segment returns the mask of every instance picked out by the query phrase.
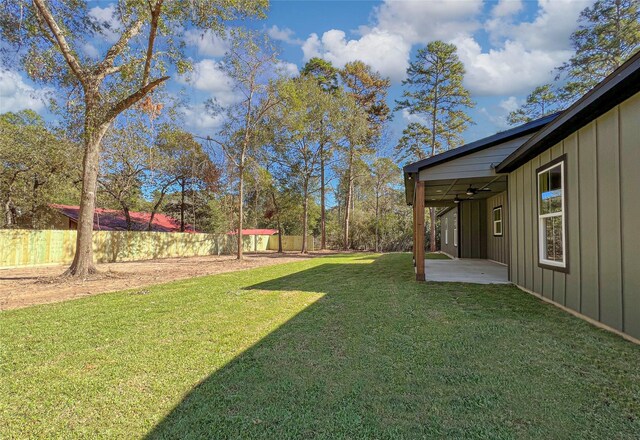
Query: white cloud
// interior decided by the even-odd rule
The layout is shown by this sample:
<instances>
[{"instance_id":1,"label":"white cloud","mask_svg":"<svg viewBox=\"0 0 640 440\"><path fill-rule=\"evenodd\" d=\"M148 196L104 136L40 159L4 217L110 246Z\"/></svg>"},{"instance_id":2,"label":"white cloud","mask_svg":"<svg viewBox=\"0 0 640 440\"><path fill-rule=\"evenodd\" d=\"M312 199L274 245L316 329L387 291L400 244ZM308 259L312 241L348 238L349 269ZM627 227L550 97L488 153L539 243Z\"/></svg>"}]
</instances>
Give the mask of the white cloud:
<instances>
[{"instance_id":1,"label":"white cloud","mask_svg":"<svg viewBox=\"0 0 640 440\"><path fill-rule=\"evenodd\" d=\"M491 49L487 52L483 52L479 44L471 37L463 37L453 41L458 46L458 54L466 69L465 84L474 95L505 95L525 93L533 87L550 81L553 77L553 69L570 56L570 51L546 51L528 48L521 42L507 40L502 48Z\"/></svg>"},{"instance_id":2,"label":"white cloud","mask_svg":"<svg viewBox=\"0 0 640 440\"><path fill-rule=\"evenodd\" d=\"M407 109L403 109L401 113L403 119L408 123L418 123L423 125L426 126L428 125L428 121L422 116L414 114L411 114Z\"/></svg>"},{"instance_id":3,"label":"white cloud","mask_svg":"<svg viewBox=\"0 0 640 440\"><path fill-rule=\"evenodd\" d=\"M211 59L204 59L194 65L193 71L189 74L178 79L183 83L188 83L198 90L204 91L209 93L211 98L215 99L221 106L225 107L238 101L238 96L234 89L234 82L222 68L221 64Z\"/></svg>"},{"instance_id":4,"label":"white cloud","mask_svg":"<svg viewBox=\"0 0 640 440\"><path fill-rule=\"evenodd\" d=\"M482 0L409 1L386 0L381 6L374 8L374 25L360 27L358 31L359 38L349 40L344 31L335 29L325 32L321 37L312 33L302 45L305 60L315 57L321 57L340 67L350 61L360 60L397 82L405 77L412 45L418 43L425 44L436 39L449 39L472 32L480 26L475 17L482 9Z\"/></svg>"},{"instance_id":5,"label":"white cloud","mask_svg":"<svg viewBox=\"0 0 640 440\"><path fill-rule=\"evenodd\" d=\"M533 87L553 80L553 69L566 61L571 54L570 35L576 28L579 12L594 0L538 0L535 16L527 22L515 22L523 8L523 0L500 0L488 9L490 13L482 22L483 0L404 1L398 0L385 0L383 4L373 9L372 25L359 27L357 38L349 39L344 31L335 29L326 32L320 36L312 33L302 45L304 58L321 57L341 67L348 61L361 60L395 81L404 78L412 47L417 44L423 45L438 38L458 45L458 53L466 68L465 84L475 95L512 95L529 92ZM481 46L475 32L481 29L488 33L490 44Z\"/></svg>"},{"instance_id":6,"label":"white cloud","mask_svg":"<svg viewBox=\"0 0 640 440\"><path fill-rule=\"evenodd\" d=\"M515 96L509 96L509 97L500 101L496 106L492 106L491 111L485 107L480 108L479 112L489 120L494 127L500 131L512 128L508 121L508 114L518 109L525 101L519 99Z\"/></svg>"},{"instance_id":7,"label":"white cloud","mask_svg":"<svg viewBox=\"0 0 640 440\"><path fill-rule=\"evenodd\" d=\"M214 114L208 112L204 104L196 104L198 105L185 106L180 108L181 113L184 115L185 125L199 132L206 134L211 134L211 132L221 127L225 120L225 116L224 113Z\"/></svg>"},{"instance_id":8,"label":"white cloud","mask_svg":"<svg viewBox=\"0 0 640 440\"><path fill-rule=\"evenodd\" d=\"M203 32L193 29L185 31L184 37L187 44L197 47L198 54L205 56L218 57L223 56L229 48L229 42L222 37L211 30L207 30Z\"/></svg>"},{"instance_id":9,"label":"white cloud","mask_svg":"<svg viewBox=\"0 0 640 440\"><path fill-rule=\"evenodd\" d=\"M467 34L480 27L475 17L482 9L483 0L455 0L433 1L408 1L386 0L384 4L374 9L378 29L401 36L409 44L420 43L424 44L437 39L447 40L462 34ZM367 28L363 27L360 31L367 32Z\"/></svg>"},{"instance_id":10,"label":"white cloud","mask_svg":"<svg viewBox=\"0 0 640 440\"><path fill-rule=\"evenodd\" d=\"M500 0L494 7L491 12L494 17L502 17L511 16L519 12L523 9L523 5L522 0Z\"/></svg>"},{"instance_id":11,"label":"white cloud","mask_svg":"<svg viewBox=\"0 0 640 440\"><path fill-rule=\"evenodd\" d=\"M295 77L299 75L299 70L297 65L293 63L285 62L280 61L276 66L276 70L282 74L288 77Z\"/></svg>"},{"instance_id":12,"label":"white cloud","mask_svg":"<svg viewBox=\"0 0 640 440\"><path fill-rule=\"evenodd\" d=\"M515 96L511 96L501 101L500 100L499 107L502 109L506 112L509 113L516 110L520 107L521 103Z\"/></svg>"},{"instance_id":13,"label":"white cloud","mask_svg":"<svg viewBox=\"0 0 640 440\"><path fill-rule=\"evenodd\" d=\"M17 72L6 70L0 68L0 113L11 112L17 112L22 110L29 109L36 111L42 110L45 106L45 101L48 90L44 89L37 90L24 82L21 76Z\"/></svg>"},{"instance_id":14,"label":"white cloud","mask_svg":"<svg viewBox=\"0 0 640 440\"><path fill-rule=\"evenodd\" d=\"M403 79L409 60L410 47L401 36L377 29L372 30L358 39L347 40L345 32L340 30L333 29L324 33L320 39L317 34L311 34L302 47L305 60L315 57L321 57L331 62L338 67L343 67L347 62L359 60L367 64L384 76L388 76L395 80Z\"/></svg>"},{"instance_id":15,"label":"white cloud","mask_svg":"<svg viewBox=\"0 0 640 440\"><path fill-rule=\"evenodd\" d=\"M92 59L96 59L100 56L100 52L99 51L92 43L88 42L85 42L81 47L81 51L87 56Z\"/></svg>"},{"instance_id":16,"label":"white cloud","mask_svg":"<svg viewBox=\"0 0 640 440\"><path fill-rule=\"evenodd\" d=\"M294 37L295 34L294 31L289 28L281 28L276 25L272 25L267 31L269 37L275 40L282 41L289 44L298 45L302 45L303 41Z\"/></svg>"},{"instance_id":17,"label":"white cloud","mask_svg":"<svg viewBox=\"0 0 640 440\"><path fill-rule=\"evenodd\" d=\"M536 49L545 51L570 50L570 34L577 28L577 20L581 11L586 7L593 3L593 0L538 0L539 9L534 20L530 22L513 23L512 18L504 16L489 21L485 27L494 43L501 40L519 41L528 49Z\"/></svg>"},{"instance_id":18,"label":"white cloud","mask_svg":"<svg viewBox=\"0 0 640 440\"><path fill-rule=\"evenodd\" d=\"M103 8L99 6L95 6L89 10L88 15L102 26L102 34L109 43L115 43L119 38L122 27L122 25L116 14L115 4L112 3Z\"/></svg>"}]
</instances>

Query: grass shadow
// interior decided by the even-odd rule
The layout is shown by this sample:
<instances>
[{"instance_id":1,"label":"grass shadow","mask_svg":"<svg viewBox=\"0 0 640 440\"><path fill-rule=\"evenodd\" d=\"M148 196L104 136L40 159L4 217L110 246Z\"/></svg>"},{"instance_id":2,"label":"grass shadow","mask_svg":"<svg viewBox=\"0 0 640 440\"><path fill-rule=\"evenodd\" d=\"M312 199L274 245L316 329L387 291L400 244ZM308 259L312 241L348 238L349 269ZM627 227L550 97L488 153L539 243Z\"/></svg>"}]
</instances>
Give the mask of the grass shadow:
<instances>
[{"instance_id":1,"label":"grass shadow","mask_svg":"<svg viewBox=\"0 0 640 440\"><path fill-rule=\"evenodd\" d=\"M201 382L147 435L147 439L188 438L535 438L629 437L640 431L636 386L626 390L616 382L640 357L630 346L510 287L434 283L427 285L414 282L408 255L375 255L335 264L330 257L325 264L243 288L248 291L322 292L324 296ZM609 371L594 370L593 356L612 355L623 360ZM607 407L595 404L607 394ZM617 393L603 392L606 385ZM580 371L584 381L574 380Z\"/></svg>"}]
</instances>

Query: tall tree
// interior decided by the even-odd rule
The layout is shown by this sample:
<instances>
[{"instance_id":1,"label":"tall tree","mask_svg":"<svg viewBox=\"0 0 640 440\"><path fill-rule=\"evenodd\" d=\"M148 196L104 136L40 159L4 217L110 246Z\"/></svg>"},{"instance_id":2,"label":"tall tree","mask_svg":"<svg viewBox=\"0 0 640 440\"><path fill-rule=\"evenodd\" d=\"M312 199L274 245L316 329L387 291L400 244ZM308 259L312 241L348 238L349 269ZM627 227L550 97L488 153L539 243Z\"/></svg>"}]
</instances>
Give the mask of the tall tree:
<instances>
[{"instance_id":1,"label":"tall tree","mask_svg":"<svg viewBox=\"0 0 640 440\"><path fill-rule=\"evenodd\" d=\"M167 208L179 214L181 232L185 231L185 217L187 208L195 209L195 203L196 194L201 191L216 191L220 175L220 170L212 161L199 142L195 139L193 135L172 124L163 124L160 128L155 147L151 151L151 156L153 175L149 180L151 180L151 188L156 191L156 200L152 210L148 226L150 231L154 216L162 204L164 196L171 192L175 195ZM191 202L187 202L188 196Z\"/></svg>"},{"instance_id":2,"label":"tall tree","mask_svg":"<svg viewBox=\"0 0 640 440\"><path fill-rule=\"evenodd\" d=\"M181 0L166 2L160 0L138 1L119 0L114 4L114 21L99 20L92 15L86 2L71 0L48 1L43 0L3 2L0 11L1 32L4 38L3 53L11 58L10 46L16 48L23 56L22 61L26 71L34 80L55 85L56 89L68 91L67 109L77 101L82 120L84 152L82 186L75 257L66 275L83 277L95 271L92 250L92 234L101 140L115 118L169 79L166 73L172 64L180 74L188 68L188 60L183 53L183 40L177 30L188 26L221 31L223 21L263 13L268 0L248 1L206 0L199 1ZM100 40L107 35L115 36L114 41L101 58L96 59L84 54L81 48Z\"/></svg>"},{"instance_id":3,"label":"tall tree","mask_svg":"<svg viewBox=\"0 0 640 440\"><path fill-rule=\"evenodd\" d=\"M132 207L140 199L141 191L146 179L149 166L149 129L141 118L137 117L136 112L130 112L130 118L120 118L106 133L103 142L102 155L98 179L99 187L115 201L124 213L128 231L132 228L130 212Z\"/></svg>"},{"instance_id":4,"label":"tall tree","mask_svg":"<svg viewBox=\"0 0 640 440\"><path fill-rule=\"evenodd\" d=\"M428 43L426 48L419 49L415 60L411 62L407 72L407 79L403 81L404 90L402 99L397 101L396 110L407 110L409 114L418 116L426 122L420 126L412 125L411 131L405 130L403 136L427 136L429 141L425 146L429 156L457 147L462 143L461 134L472 121L465 111L475 106L463 84L465 70L456 53L456 46L439 41ZM432 252L436 250L435 208L430 208L430 247ZM412 152L405 147L399 152L409 159ZM406 142L404 146L411 146L412 142Z\"/></svg>"},{"instance_id":5,"label":"tall tree","mask_svg":"<svg viewBox=\"0 0 640 440\"><path fill-rule=\"evenodd\" d=\"M386 97L391 83L389 78L384 77L368 65L360 61L348 62L340 72L341 79L348 94L353 97L356 101L367 113L370 126L370 134L372 142L377 141L382 132L384 124L391 116L391 111L386 101Z\"/></svg>"},{"instance_id":6,"label":"tall tree","mask_svg":"<svg viewBox=\"0 0 640 440\"><path fill-rule=\"evenodd\" d=\"M227 73L234 81L234 90L241 100L225 109L221 109L217 103L211 101L207 104L212 111L224 111L225 122L221 130L211 140L220 147L231 164L235 168L237 179L237 259L243 259L243 239L242 235L244 208L244 186L247 161L255 155L263 142L260 138L262 124L278 102L273 91L273 82L278 66L277 51L264 35L253 32L237 32L231 42L231 47L225 58L223 65Z\"/></svg>"},{"instance_id":7,"label":"tall tree","mask_svg":"<svg viewBox=\"0 0 640 440\"><path fill-rule=\"evenodd\" d=\"M402 163L406 163L417 160L421 160L433 154L424 147L431 145L430 140L431 138L429 128L418 122L411 122L404 129L398 143L395 147L395 154L398 160Z\"/></svg>"},{"instance_id":8,"label":"tall tree","mask_svg":"<svg viewBox=\"0 0 640 440\"><path fill-rule=\"evenodd\" d=\"M388 193L390 189L390 184L395 181L400 173L398 166L389 158L377 158L373 163L371 168L372 176L372 184L374 192L375 222L374 228L375 234L375 251L380 253L380 224L381 212L383 208L381 201Z\"/></svg>"},{"instance_id":9,"label":"tall tree","mask_svg":"<svg viewBox=\"0 0 640 440\"><path fill-rule=\"evenodd\" d=\"M322 88L327 91L334 91L338 89L339 85L338 81L339 77L339 69L333 66L331 62L317 57L312 57L305 65L300 72L301 76L309 76L314 77Z\"/></svg>"},{"instance_id":10,"label":"tall tree","mask_svg":"<svg viewBox=\"0 0 640 440\"><path fill-rule=\"evenodd\" d=\"M343 140L340 146L340 161L338 165L343 187L344 206L343 223L343 237L342 244L344 250L348 250L350 246L350 225L354 199L354 185L363 157L374 152L370 142L372 138L369 115L352 96L346 95L342 103L341 113L343 117L340 123Z\"/></svg>"},{"instance_id":11,"label":"tall tree","mask_svg":"<svg viewBox=\"0 0 640 440\"><path fill-rule=\"evenodd\" d=\"M391 116L391 111L386 101L387 92L390 85L390 79L383 76L361 61L355 61L346 64L340 74L346 92L365 113L368 121L367 138L365 142L361 141L359 137L361 133L357 115L348 118L347 125L358 129L353 133L348 133L346 137L348 150L348 159L345 163L344 176L347 185L345 193L344 214L344 248L349 249L349 230L353 198L353 193L355 177L354 173L356 162L364 155L375 151L375 147L381 136L385 124Z\"/></svg>"},{"instance_id":12,"label":"tall tree","mask_svg":"<svg viewBox=\"0 0 640 440\"><path fill-rule=\"evenodd\" d=\"M575 52L569 61L558 68L559 74L556 79L566 79L566 83L561 90L561 98L566 102L570 103L590 90L640 49L640 2L636 0L598 0L590 7L585 8L581 13L579 19L579 28L571 36L571 41Z\"/></svg>"},{"instance_id":13,"label":"tall tree","mask_svg":"<svg viewBox=\"0 0 640 440\"><path fill-rule=\"evenodd\" d=\"M559 99L555 90L553 89L551 84L545 84L534 89L526 98L526 102L517 109L509 113L507 120L510 125L516 125L528 122L553 113L559 110Z\"/></svg>"},{"instance_id":14,"label":"tall tree","mask_svg":"<svg viewBox=\"0 0 640 440\"><path fill-rule=\"evenodd\" d=\"M304 76L280 83L278 90L280 104L277 112L271 124L274 129L275 160L282 165L283 170L281 174L291 188L297 188L302 194L303 211L302 216L302 234L305 238L308 234L308 212L310 198L317 188L317 180L321 171L320 166L322 160L323 148L327 141L326 135L328 128L334 125L333 120L340 115L340 108L335 105L337 95L326 93L314 78ZM307 253L306 239L303 239L301 253Z\"/></svg>"},{"instance_id":15,"label":"tall tree","mask_svg":"<svg viewBox=\"0 0 640 440\"><path fill-rule=\"evenodd\" d=\"M320 140L320 201L321 217L320 222L321 244L321 250L326 250L326 161L330 157L332 149L330 144L327 138L331 135L326 124L322 124L320 128L321 129ZM332 93L336 92L338 89L339 70L333 66L330 62L320 58L314 57L306 63L301 72L301 76L310 76L314 77L325 91Z\"/></svg>"},{"instance_id":16,"label":"tall tree","mask_svg":"<svg viewBox=\"0 0 640 440\"><path fill-rule=\"evenodd\" d=\"M77 196L75 181L79 180L80 162L78 158L79 146L68 141L59 135L47 129L42 118L30 109L16 113L7 113L0 115L0 193L3 215L0 226L5 228L18 227L47 227L47 204L52 203L64 203Z\"/></svg>"}]
</instances>

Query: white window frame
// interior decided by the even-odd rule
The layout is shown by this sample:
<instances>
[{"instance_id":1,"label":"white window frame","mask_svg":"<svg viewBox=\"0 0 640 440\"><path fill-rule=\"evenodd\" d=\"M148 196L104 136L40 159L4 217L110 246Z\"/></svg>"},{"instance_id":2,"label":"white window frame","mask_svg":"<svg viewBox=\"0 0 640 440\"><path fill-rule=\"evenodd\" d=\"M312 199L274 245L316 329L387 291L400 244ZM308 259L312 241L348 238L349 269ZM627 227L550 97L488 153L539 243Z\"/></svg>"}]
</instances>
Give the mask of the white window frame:
<instances>
[{"instance_id":1,"label":"white window frame","mask_svg":"<svg viewBox=\"0 0 640 440\"><path fill-rule=\"evenodd\" d=\"M503 212L502 205L501 205L494 208L493 207L492 214L493 236L498 237L502 237L503 235ZM495 215L496 211L500 211L500 220L495 220ZM500 232L498 233L496 228L498 223L500 224Z\"/></svg>"},{"instance_id":2,"label":"white window frame","mask_svg":"<svg viewBox=\"0 0 640 440\"><path fill-rule=\"evenodd\" d=\"M454 239L453 238L454 243L454 247L457 247L458 245L458 236L457 212L454 212L454 227L453 231Z\"/></svg>"},{"instance_id":3,"label":"white window frame","mask_svg":"<svg viewBox=\"0 0 640 440\"><path fill-rule=\"evenodd\" d=\"M445 245L448 245L449 243L449 226L448 217L446 217L445 220Z\"/></svg>"},{"instance_id":4,"label":"white window frame","mask_svg":"<svg viewBox=\"0 0 640 440\"><path fill-rule=\"evenodd\" d=\"M538 170L536 175L538 227L538 256L539 264L552 268L567 269L567 245L566 216L565 163L565 159L563 155L562 157L549 163ZM556 167L560 167L561 179L561 194L562 200L561 207L561 211L547 214L541 214L541 209L540 202L541 198L540 187L540 175L549 171ZM550 260L546 258L546 238L544 224L545 219L554 217L561 217L562 221L562 261Z\"/></svg>"}]
</instances>

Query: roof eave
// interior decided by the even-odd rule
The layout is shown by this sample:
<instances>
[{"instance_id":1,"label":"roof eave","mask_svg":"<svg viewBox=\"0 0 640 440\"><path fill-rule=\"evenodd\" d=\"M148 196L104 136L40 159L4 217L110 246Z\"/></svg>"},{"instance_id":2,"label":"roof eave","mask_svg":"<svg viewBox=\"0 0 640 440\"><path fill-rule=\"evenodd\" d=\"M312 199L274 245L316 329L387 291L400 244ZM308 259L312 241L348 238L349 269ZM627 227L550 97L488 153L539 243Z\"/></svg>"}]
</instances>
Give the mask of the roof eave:
<instances>
[{"instance_id":1,"label":"roof eave","mask_svg":"<svg viewBox=\"0 0 640 440\"><path fill-rule=\"evenodd\" d=\"M561 113L555 113L521 125L500 133L495 134L434 156L407 165L403 167L404 174L414 173L418 173L422 170L433 166L442 164L465 156L527 135L535 132L555 119Z\"/></svg>"}]
</instances>

